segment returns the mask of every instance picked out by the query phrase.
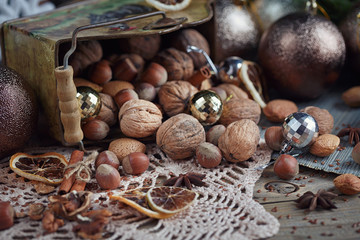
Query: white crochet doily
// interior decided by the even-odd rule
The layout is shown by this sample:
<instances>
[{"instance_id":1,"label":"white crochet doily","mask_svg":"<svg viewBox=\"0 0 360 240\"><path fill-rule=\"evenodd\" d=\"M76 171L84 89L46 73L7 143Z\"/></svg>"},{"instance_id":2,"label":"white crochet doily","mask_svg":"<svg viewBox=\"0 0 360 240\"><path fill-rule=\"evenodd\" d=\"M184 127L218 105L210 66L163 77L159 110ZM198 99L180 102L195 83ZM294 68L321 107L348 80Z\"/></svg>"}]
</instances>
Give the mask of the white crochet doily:
<instances>
[{"instance_id":1,"label":"white crochet doily","mask_svg":"<svg viewBox=\"0 0 360 240\"><path fill-rule=\"evenodd\" d=\"M113 191L115 194L120 191L136 187L161 185L164 180L169 177L171 172L176 175L189 172L196 172L206 174L204 181L209 185L205 187L194 187L193 190L197 191L200 195L199 199L188 209L167 219L159 220L149 218L133 209L109 200L107 192L101 191L94 180L86 185L93 192L92 209L108 208L113 214L110 222L106 227L103 235L105 239L218 239L259 239L271 237L279 231L279 221L269 213L258 203L252 199L254 185L261 175L262 171L254 169L270 161L271 151L262 141L253 157L251 158L247 167L223 161L220 166L213 169L205 169L197 165L192 161L175 161L168 159L164 153L160 151L156 145L147 145L147 153L150 158L150 167L145 173L139 176L127 176L122 180L121 188ZM48 205L47 195L43 196L37 194L32 184L12 172L7 161L0 165L0 192L2 201L10 201L17 212L27 212L29 203L41 203ZM36 221L25 218L16 219L15 225L11 228L0 232L0 239L76 239L76 234L71 230L76 223L67 221L56 233L46 234L42 228L41 221ZM55 149L46 148L26 152L30 154L38 154L53 151L63 154L69 159L71 153L74 149L60 147Z\"/></svg>"}]
</instances>

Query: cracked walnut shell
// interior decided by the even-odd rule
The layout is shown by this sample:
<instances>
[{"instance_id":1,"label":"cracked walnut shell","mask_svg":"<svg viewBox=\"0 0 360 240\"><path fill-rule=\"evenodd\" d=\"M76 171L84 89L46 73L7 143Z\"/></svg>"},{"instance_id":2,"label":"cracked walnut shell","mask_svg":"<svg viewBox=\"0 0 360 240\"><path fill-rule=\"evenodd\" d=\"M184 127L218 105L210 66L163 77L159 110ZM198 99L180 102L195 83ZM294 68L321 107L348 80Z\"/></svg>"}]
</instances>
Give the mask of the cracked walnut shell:
<instances>
[{"instance_id":1,"label":"cracked walnut shell","mask_svg":"<svg viewBox=\"0 0 360 240\"><path fill-rule=\"evenodd\" d=\"M239 162L247 160L254 154L257 148L258 143L260 139L260 132L258 127L256 123L249 119L244 119L231 123L227 128L223 135L221 135L218 141L218 146L222 152L225 159L231 162Z\"/></svg>"},{"instance_id":2,"label":"cracked walnut shell","mask_svg":"<svg viewBox=\"0 0 360 240\"><path fill-rule=\"evenodd\" d=\"M158 107L153 103L149 101L140 99L134 99L128 101L124 103L120 109L119 114L120 130L127 136L136 138L140 138L149 136L155 133L160 126L162 122L162 114Z\"/></svg>"},{"instance_id":3,"label":"cracked walnut shell","mask_svg":"<svg viewBox=\"0 0 360 240\"><path fill-rule=\"evenodd\" d=\"M168 116L173 116L179 113L184 112L187 107L188 102L193 95L198 92L198 89L186 81L170 81L172 82L167 82L163 85L161 87L158 93L159 101L160 104Z\"/></svg>"},{"instance_id":4,"label":"cracked walnut shell","mask_svg":"<svg viewBox=\"0 0 360 240\"><path fill-rule=\"evenodd\" d=\"M156 135L156 142L160 149L166 153L170 158L175 160L186 159L191 157L195 155L196 149L200 143L205 142L205 131L203 127L197 119L190 115L182 113L177 115L170 118L163 123L159 128Z\"/></svg>"}]
</instances>

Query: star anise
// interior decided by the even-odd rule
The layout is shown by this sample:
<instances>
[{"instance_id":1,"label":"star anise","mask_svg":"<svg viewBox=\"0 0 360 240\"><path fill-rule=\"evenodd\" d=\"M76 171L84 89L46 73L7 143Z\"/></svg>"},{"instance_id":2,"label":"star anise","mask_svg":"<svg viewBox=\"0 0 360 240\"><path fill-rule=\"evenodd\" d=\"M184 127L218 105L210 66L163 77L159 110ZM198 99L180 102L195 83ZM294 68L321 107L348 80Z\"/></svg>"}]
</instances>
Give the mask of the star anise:
<instances>
[{"instance_id":1,"label":"star anise","mask_svg":"<svg viewBox=\"0 0 360 240\"><path fill-rule=\"evenodd\" d=\"M348 142L351 144L353 144L354 140L356 145L360 140L360 128L354 128L349 126L346 128L341 129L337 135L338 137L342 137L348 135Z\"/></svg>"},{"instance_id":2,"label":"star anise","mask_svg":"<svg viewBox=\"0 0 360 240\"><path fill-rule=\"evenodd\" d=\"M325 191L324 189L321 189L315 194L310 191L308 191L295 201L297 202L297 207L302 209L307 208L311 211L316 209L317 206L321 206L322 208L327 209L337 208L333 203L331 200L337 196L339 196L338 195L332 192Z\"/></svg>"},{"instance_id":3,"label":"star anise","mask_svg":"<svg viewBox=\"0 0 360 240\"><path fill-rule=\"evenodd\" d=\"M199 186L206 186L206 183L202 181L204 179L206 175L192 172L190 172L185 174L181 174L178 176L172 177L164 182L163 185L166 186L173 186L177 187L184 186L189 189L191 190L192 189L192 185Z\"/></svg>"}]
</instances>

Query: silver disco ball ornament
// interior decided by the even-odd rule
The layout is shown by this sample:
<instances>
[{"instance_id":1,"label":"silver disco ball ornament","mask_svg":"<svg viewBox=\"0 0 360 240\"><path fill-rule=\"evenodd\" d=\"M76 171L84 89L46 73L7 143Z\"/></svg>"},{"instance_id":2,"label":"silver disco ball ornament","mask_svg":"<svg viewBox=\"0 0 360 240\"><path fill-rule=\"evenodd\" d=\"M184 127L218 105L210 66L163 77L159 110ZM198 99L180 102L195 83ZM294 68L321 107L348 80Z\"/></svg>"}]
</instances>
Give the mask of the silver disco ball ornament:
<instances>
[{"instance_id":1,"label":"silver disco ball ornament","mask_svg":"<svg viewBox=\"0 0 360 240\"><path fill-rule=\"evenodd\" d=\"M295 112L286 117L282 126L283 128L283 134L285 138L283 144L282 149L280 153L288 153L295 149L301 150L307 147L314 139L318 137L319 131L318 125L315 119L310 115L306 113L302 112Z\"/></svg>"}]
</instances>

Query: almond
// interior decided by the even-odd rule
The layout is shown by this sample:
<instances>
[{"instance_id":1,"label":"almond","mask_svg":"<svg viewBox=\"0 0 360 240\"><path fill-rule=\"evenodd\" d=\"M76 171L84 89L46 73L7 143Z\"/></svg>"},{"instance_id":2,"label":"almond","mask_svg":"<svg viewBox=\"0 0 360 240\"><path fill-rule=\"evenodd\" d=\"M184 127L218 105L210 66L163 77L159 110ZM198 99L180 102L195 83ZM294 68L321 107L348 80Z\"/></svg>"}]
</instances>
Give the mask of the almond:
<instances>
[{"instance_id":1,"label":"almond","mask_svg":"<svg viewBox=\"0 0 360 240\"><path fill-rule=\"evenodd\" d=\"M360 192L360 179L356 176L352 174L344 174L337 177L333 180L335 186L340 192L344 194L351 195L356 194Z\"/></svg>"},{"instance_id":2,"label":"almond","mask_svg":"<svg viewBox=\"0 0 360 240\"><path fill-rule=\"evenodd\" d=\"M316 156L323 157L331 155L337 148L340 143L340 138L335 135L331 134L322 134L324 135L320 135L311 146L310 149L310 153Z\"/></svg>"},{"instance_id":3,"label":"almond","mask_svg":"<svg viewBox=\"0 0 360 240\"><path fill-rule=\"evenodd\" d=\"M360 86L356 86L349 89L342 94L342 98L343 100L348 106L353 107L360 107Z\"/></svg>"},{"instance_id":4,"label":"almond","mask_svg":"<svg viewBox=\"0 0 360 240\"><path fill-rule=\"evenodd\" d=\"M313 106L309 106L299 111L307 113L310 115L315 119L318 124L319 130L319 134L321 135L331 133L334 125L334 119L332 115L328 112L328 110Z\"/></svg>"},{"instance_id":5,"label":"almond","mask_svg":"<svg viewBox=\"0 0 360 240\"><path fill-rule=\"evenodd\" d=\"M267 119L272 122L283 122L286 117L291 114L298 111L298 108L295 103L289 100L278 99L270 101L263 109L263 112Z\"/></svg>"}]
</instances>

